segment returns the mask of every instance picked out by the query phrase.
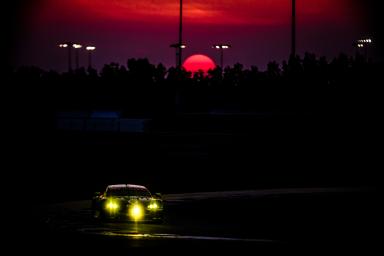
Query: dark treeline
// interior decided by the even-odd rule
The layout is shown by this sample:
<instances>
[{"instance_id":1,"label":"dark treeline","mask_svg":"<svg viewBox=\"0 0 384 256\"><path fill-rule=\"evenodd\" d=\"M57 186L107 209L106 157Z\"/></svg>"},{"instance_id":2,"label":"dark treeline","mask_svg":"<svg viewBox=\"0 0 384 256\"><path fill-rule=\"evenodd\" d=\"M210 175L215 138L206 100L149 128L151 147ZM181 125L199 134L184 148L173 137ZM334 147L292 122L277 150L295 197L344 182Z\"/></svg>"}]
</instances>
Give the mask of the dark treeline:
<instances>
[{"instance_id":1,"label":"dark treeline","mask_svg":"<svg viewBox=\"0 0 384 256\"><path fill-rule=\"evenodd\" d=\"M104 109L119 110L128 115L139 115L143 116L179 112L203 112L215 110L271 112L330 113L374 112L379 99L376 92L379 87L378 79L382 76L382 68L380 64L368 61L361 54L352 57L342 54L332 60L328 60L324 57L319 58L307 52L304 57L295 56L282 63L270 62L264 72L254 66L247 68L238 63L223 70L219 67L209 71L207 75L202 72L192 73L172 67L168 69L163 64L153 65L146 59L129 59L126 65L112 63L104 66L100 72L95 70L82 68L73 72L61 73L53 71L45 71L36 67L22 67L16 70L9 71L12 87L17 88L17 93L31 104L45 104L51 110L83 110Z\"/></svg>"}]
</instances>

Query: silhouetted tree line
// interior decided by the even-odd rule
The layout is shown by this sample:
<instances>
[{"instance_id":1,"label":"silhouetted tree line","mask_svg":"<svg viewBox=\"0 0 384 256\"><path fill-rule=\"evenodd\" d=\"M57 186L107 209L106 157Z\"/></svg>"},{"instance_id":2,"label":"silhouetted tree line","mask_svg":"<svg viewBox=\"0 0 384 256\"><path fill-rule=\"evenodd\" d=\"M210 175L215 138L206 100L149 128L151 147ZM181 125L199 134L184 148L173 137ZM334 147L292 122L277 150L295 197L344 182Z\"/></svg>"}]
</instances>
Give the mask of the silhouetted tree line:
<instances>
[{"instance_id":1,"label":"silhouetted tree line","mask_svg":"<svg viewBox=\"0 0 384 256\"><path fill-rule=\"evenodd\" d=\"M361 55L352 57L342 54L332 60L306 53L304 57L294 56L280 64L274 61L268 63L266 71L261 71L255 66L246 68L241 64L211 70L205 75L203 71L192 74L183 69L172 67L168 69L163 64L153 65L146 59L129 59L126 65L111 63L104 66L100 72L94 69L81 68L72 72L60 73L53 71L45 71L36 67L23 67L8 71L10 80L20 96L30 104L45 104L56 110L118 109L123 111L128 115L146 115L170 113L177 111L208 111L212 110L249 111L273 111L316 112L333 113L357 111L372 111L379 99L376 93L383 70L381 64L368 61Z\"/></svg>"}]
</instances>

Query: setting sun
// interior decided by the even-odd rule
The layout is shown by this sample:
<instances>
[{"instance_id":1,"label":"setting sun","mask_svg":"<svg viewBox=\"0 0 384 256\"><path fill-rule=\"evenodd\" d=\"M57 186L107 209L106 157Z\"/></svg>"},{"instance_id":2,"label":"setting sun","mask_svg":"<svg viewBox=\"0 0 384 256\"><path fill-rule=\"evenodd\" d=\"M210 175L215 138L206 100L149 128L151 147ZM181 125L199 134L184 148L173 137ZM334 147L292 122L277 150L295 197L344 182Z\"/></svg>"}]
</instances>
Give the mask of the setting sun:
<instances>
[{"instance_id":1,"label":"setting sun","mask_svg":"<svg viewBox=\"0 0 384 256\"><path fill-rule=\"evenodd\" d=\"M195 73L201 70L202 71L206 74L209 70L214 69L216 66L215 62L212 59L205 55L199 54L195 54L197 55L193 55L186 59L183 65L183 66L186 70L190 72Z\"/></svg>"}]
</instances>

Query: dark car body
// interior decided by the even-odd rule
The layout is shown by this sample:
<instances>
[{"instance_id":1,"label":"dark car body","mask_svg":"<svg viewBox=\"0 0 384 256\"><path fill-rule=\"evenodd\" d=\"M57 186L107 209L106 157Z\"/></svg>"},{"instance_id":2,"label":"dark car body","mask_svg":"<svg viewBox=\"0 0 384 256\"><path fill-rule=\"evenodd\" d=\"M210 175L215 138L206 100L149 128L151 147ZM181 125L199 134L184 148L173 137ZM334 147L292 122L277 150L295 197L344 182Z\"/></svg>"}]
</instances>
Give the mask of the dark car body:
<instances>
[{"instance_id":1,"label":"dark car body","mask_svg":"<svg viewBox=\"0 0 384 256\"><path fill-rule=\"evenodd\" d=\"M96 195L92 201L92 210L94 218L99 219L115 219L133 221L148 221L161 222L163 217L163 202L161 198L157 196L153 196L147 188L143 186L130 184L121 184L117 185L109 185L104 192Z\"/></svg>"}]
</instances>

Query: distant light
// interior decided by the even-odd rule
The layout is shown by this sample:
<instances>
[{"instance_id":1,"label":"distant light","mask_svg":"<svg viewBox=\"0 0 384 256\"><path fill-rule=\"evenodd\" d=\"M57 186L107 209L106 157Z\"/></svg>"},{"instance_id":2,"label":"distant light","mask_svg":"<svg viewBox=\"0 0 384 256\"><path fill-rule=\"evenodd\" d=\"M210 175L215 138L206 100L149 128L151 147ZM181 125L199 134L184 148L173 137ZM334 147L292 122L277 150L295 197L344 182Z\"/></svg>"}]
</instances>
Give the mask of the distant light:
<instances>
[{"instance_id":1,"label":"distant light","mask_svg":"<svg viewBox=\"0 0 384 256\"><path fill-rule=\"evenodd\" d=\"M73 46L72 44L73 48L78 49L82 48L82 45L78 44L73 44Z\"/></svg>"},{"instance_id":2,"label":"distant light","mask_svg":"<svg viewBox=\"0 0 384 256\"><path fill-rule=\"evenodd\" d=\"M86 49L88 51L92 51L96 50L96 47L92 46L87 46Z\"/></svg>"},{"instance_id":3,"label":"distant light","mask_svg":"<svg viewBox=\"0 0 384 256\"><path fill-rule=\"evenodd\" d=\"M218 45L213 45L213 48L220 49L227 49L231 48L231 45L223 44L216 44Z\"/></svg>"},{"instance_id":4,"label":"distant light","mask_svg":"<svg viewBox=\"0 0 384 256\"><path fill-rule=\"evenodd\" d=\"M365 38L357 40L356 41L355 46L358 48L363 48L370 47L370 46L373 42L374 41L370 38Z\"/></svg>"},{"instance_id":5,"label":"distant light","mask_svg":"<svg viewBox=\"0 0 384 256\"><path fill-rule=\"evenodd\" d=\"M371 43L374 41L370 38L365 38L367 39L362 39L356 41L359 43Z\"/></svg>"},{"instance_id":6,"label":"distant light","mask_svg":"<svg viewBox=\"0 0 384 256\"><path fill-rule=\"evenodd\" d=\"M170 47L175 48L179 48L183 49L187 48L187 45L185 44L179 44L178 43L170 45Z\"/></svg>"},{"instance_id":7,"label":"distant light","mask_svg":"<svg viewBox=\"0 0 384 256\"><path fill-rule=\"evenodd\" d=\"M59 44L59 47L62 48L67 48L68 46L68 44Z\"/></svg>"}]
</instances>

